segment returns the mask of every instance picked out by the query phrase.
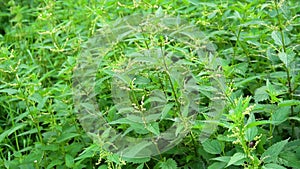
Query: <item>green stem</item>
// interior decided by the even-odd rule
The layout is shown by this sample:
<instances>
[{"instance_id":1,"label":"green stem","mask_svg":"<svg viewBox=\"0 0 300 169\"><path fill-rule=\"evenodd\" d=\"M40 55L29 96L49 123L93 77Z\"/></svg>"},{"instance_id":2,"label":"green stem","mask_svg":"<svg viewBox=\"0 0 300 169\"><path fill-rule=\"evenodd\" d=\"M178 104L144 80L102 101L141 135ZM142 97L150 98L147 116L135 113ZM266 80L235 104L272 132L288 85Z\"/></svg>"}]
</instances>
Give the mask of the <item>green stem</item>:
<instances>
[{"instance_id":1,"label":"green stem","mask_svg":"<svg viewBox=\"0 0 300 169\"><path fill-rule=\"evenodd\" d=\"M165 71L167 75L168 80L171 86L172 91L175 98L175 101L179 109L181 106L180 107L180 103L177 96L176 91L171 78L168 67L167 66L164 53L162 48L162 44L161 43L160 47L162 54L163 58L163 62L165 70Z\"/></svg>"},{"instance_id":2,"label":"green stem","mask_svg":"<svg viewBox=\"0 0 300 169\"><path fill-rule=\"evenodd\" d=\"M43 143L43 141L41 131L38 120L36 119L36 115L30 110L28 102L29 102L27 98L25 103L27 108L27 109L29 112L32 118L32 120L34 124L37 129L38 133L37 131L38 137L41 143Z\"/></svg>"},{"instance_id":3,"label":"green stem","mask_svg":"<svg viewBox=\"0 0 300 169\"><path fill-rule=\"evenodd\" d=\"M160 73L158 73L158 77L159 83L163 91L166 98L167 98L167 93L164 87L164 85L161 79Z\"/></svg>"},{"instance_id":4,"label":"green stem","mask_svg":"<svg viewBox=\"0 0 300 169\"><path fill-rule=\"evenodd\" d=\"M192 132L190 132L191 136L194 149L195 156L198 157L199 157L199 155L197 151L198 147L195 140L194 136Z\"/></svg>"},{"instance_id":5,"label":"green stem","mask_svg":"<svg viewBox=\"0 0 300 169\"><path fill-rule=\"evenodd\" d=\"M14 115L12 111L12 107L11 109L10 104L8 104L8 107L7 107L9 111L9 115L11 119L12 127L14 128L15 127L14 116ZM17 133L17 131L14 131L15 141L17 149L17 151L20 151L19 143Z\"/></svg>"},{"instance_id":6,"label":"green stem","mask_svg":"<svg viewBox=\"0 0 300 169\"><path fill-rule=\"evenodd\" d=\"M278 4L277 0L273 0L275 1L275 7L277 15L278 23L280 31L282 44L282 48L284 52L285 54L286 52L286 47L284 38L284 34L282 28L283 27L281 22L280 15L278 9ZM288 89L288 96L291 101L293 98L293 90L291 82L290 71L288 67L286 66L288 65L284 65L284 66L286 70L287 77ZM292 137L296 136L295 135L295 122L293 121L291 121L292 129ZM294 116L294 106L291 106L291 116Z\"/></svg>"}]
</instances>

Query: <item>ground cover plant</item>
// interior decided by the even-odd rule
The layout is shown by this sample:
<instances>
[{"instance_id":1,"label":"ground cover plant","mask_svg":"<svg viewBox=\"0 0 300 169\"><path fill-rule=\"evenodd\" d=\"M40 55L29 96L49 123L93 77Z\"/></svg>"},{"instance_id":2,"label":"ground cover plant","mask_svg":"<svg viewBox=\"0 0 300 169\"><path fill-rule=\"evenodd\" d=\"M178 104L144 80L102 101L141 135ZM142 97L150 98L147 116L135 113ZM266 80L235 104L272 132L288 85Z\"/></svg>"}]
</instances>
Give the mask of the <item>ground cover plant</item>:
<instances>
[{"instance_id":1,"label":"ground cover plant","mask_svg":"<svg viewBox=\"0 0 300 169\"><path fill-rule=\"evenodd\" d=\"M0 148L0 168L129 168L158 168L209 169L228 168L299 168L300 162L300 116L300 56L300 3L296 1L259 0L255 1L200 1L192 0L170 1L113 1L31 0L27 1L5 0L0 2ZM76 96L86 91L86 87L74 92L74 87L82 77L74 76L82 67L80 60L89 46L100 47L94 40L101 34L110 37L106 44L115 38L120 40L114 41L104 52L95 50L94 55L101 55L101 61L96 64L94 93L96 105L103 117L113 129L127 136L141 138L146 136L157 137L175 125L174 136L169 136L174 143L163 152L154 154L150 157L141 155L146 149L131 149L132 156L122 156L111 149L107 149L107 143L92 138L109 131L103 130L97 121L83 121L76 109L82 105L83 97L77 102ZM159 22L154 27L155 21L132 34L119 20L131 16L149 16L166 21L164 26ZM152 105L158 108L147 117L144 113L150 110ZM139 27L137 17L128 25ZM114 34L118 28L123 34ZM218 112L211 117L209 112ZM204 139L203 132L208 134ZM89 77L89 71L84 76ZM127 98L131 102L124 102Z\"/></svg>"}]
</instances>

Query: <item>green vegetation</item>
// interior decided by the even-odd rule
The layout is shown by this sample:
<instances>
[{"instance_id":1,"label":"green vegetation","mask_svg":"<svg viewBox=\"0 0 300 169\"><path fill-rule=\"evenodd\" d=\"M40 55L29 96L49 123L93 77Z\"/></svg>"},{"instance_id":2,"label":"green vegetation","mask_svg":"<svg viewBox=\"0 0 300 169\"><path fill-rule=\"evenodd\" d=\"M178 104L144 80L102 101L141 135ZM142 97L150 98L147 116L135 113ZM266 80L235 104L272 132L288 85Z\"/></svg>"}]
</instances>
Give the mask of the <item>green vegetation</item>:
<instances>
[{"instance_id":1,"label":"green vegetation","mask_svg":"<svg viewBox=\"0 0 300 169\"><path fill-rule=\"evenodd\" d=\"M280 0L209 1L185 0L173 1L155 0L144 2L136 0L130 1L64 0L2 0L0 6L0 168L22 169L41 168L78 168L171 169L180 168L184 169L259 168L270 169L299 168L300 164L300 3L296 0L288 1ZM89 42L93 42L94 38L120 18L135 14L148 14L165 18L169 16L183 18L201 32L201 36L185 30L189 38L188 43L178 38L165 36L158 25L133 35L125 36L104 51L99 52L101 60L96 71L96 83L95 88L97 105L106 121L116 130L132 137L156 136L164 132L179 119L183 126L177 125L175 136L184 136L175 146L162 154L141 158L125 158L104 148L106 143L94 141L89 136L98 133L90 131L90 135L84 130L93 126L100 131L100 127L95 120L89 124L79 119L74 108L78 105L74 100L73 85L73 72L79 69L78 63ZM147 120L137 123L120 113L120 105L123 109L123 113L141 112L150 109L153 101L157 104L164 103L159 119L146 124ZM199 139L208 128L215 129L206 139ZM220 113L212 119L207 115L213 108ZM133 104L119 105L127 96ZM190 106L193 110L193 119L188 116L186 110ZM187 98L195 98L197 104L190 103L186 106ZM219 107L213 104L216 100L215 95L222 99L216 101L224 106ZM131 59L136 56L144 56L145 51L151 53L146 57L136 57L140 60ZM184 75L190 78L183 78L177 73L192 71ZM173 62L182 66L170 69ZM111 84L117 84L126 89L120 90ZM208 58L217 58L211 66ZM182 90L183 88L191 91L188 96ZM115 28L122 29L122 25L116 23ZM132 61L138 61L140 65L131 65ZM199 52L198 39L203 51ZM164 59L151 59L157 55ZM200 95L193 95L195 88ZM117 74L125 70L129 73ZM170 28L170 34L176 31ZM112 38L117 35L109 34ZM208 125L207 121L214 122Z\"/></svg>"}]
</instances>

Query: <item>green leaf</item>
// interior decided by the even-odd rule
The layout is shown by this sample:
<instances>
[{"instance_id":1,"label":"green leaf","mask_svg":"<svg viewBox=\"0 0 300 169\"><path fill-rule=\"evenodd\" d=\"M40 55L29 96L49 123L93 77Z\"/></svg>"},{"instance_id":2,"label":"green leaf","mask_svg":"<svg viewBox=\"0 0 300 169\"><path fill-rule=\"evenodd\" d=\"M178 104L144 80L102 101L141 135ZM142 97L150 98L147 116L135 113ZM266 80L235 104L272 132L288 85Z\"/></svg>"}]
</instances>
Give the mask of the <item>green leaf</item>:
<instances>
[{"instance_id":1,"label":"green leaf","mask_svg":"<svg viewBox=\"0 0 300 169\"><path fill-rule=\"evenodd\" d=\"M0 136L0 144L2 142L5 137L7 137L16 131L28 125L23 123L21 124L19 123L17 124L11 128L3 132Z\"/></svg>"},{"instance_id":2,"label":"green leaf","mask_svg":"<svg viewBox=\"0 0 300 169\"><path fill-rule=\"evenodd\" d=\"M252 128L247 128L245 132L245 136L247 141L250 141L254 139L258 132L258 131L257 127L250 127ZM249 124L253 122L256 122L255 117L253 113L251 113L247 122Z\"/></svg>"},{"instance_id":3,"label":"green leaf","mask_svg":"<svg viewBox=\"0 0 300 169\"><path fill-rule=\"evenodd\" d=\"M18 133L18 137L30 134L33 134L38 132L37 128L32 128L34 129L31 129L27 131L23 132L19 134Z\"/></svg>"},{"instance_id":4,"label":"green leaf","mask_svg":"<svg viewBox=\"0 0 300 169\"><path fill-rule=\"evenodd\" d=\"M47 167L47 169L51 169L56 168L53 166L61 166L63 163L63 161L59 159L56 159L52 161L51 162Z\"/></svg>"},{"instance_id":5,"label":"green leaf","mask_svg":"<svg viewBox=\"0 0 300 169\"><path fill-rule=\"evenodd\" d=\"M275 43L276 44L279 46L287 45L291 43L291 41L288 36L288 35L284 33L283 36L283 40L282 42L282 37L280 32L278 31L273 31L271 35L271 36ZM284 40L284 44L283 42Z\"/></svg>"},{"instance_id":6,"label":"green leaf","mask_svg":"<svg viewBox=\"0 0 300 169\"><path fill-rule=\"evenodd\" d=\"M161 113L161 117L160 120L161 120L165 119L170 111L174 105L174 103L169 103L165 105Z\"/></svg>"},{"instance_id":7,"label":"green leaf","mask_svg":"<svg viewBox=\"0 0 300 169\"><path fill-rule=\"evenodd\" d=\"M137 143L132 146L128 148L126 148L122 151L124 152L122 155L129 158L130 157L144 157L142 156L146 157L149 156L149 155L151 152L152 151L147 149L148 146L152 146L153 143L151 142L146 141L142 141L138 143Z\"/></svg>"},{"instance_id":8,"label":"green leaf","mask_svg":"<svg viewBox=\"0 0 300 169\"><path fill-rule=\"evenodd\" d=\"M49 97L43 97L38 93L34 93L33 95L29 96L29 99L39 104L37 106L38 110L41 110L44 106L48 98Z\"/></svg>"},{"instance_id":9,"label":"green leaf","mask_svg":"<svg viewBox=\"0 0 300 169\"><path fill-rule=\"evenodd\" d=\"M6 94L12 95L18 93L18 90L9 88L10 89L4 89L0 90L0 93L8 93Z\"/></svg>"},{"instance_id":10,"label":"green leaf","mask_svg":"<svg viewBox=\"0 0 300 169\"><path fill-rule=\"evenodd\" d=\"M136 169L143 169L144 167L144 163L143 163L139 165Z\"/></svg>"},{"instance_id":11,"label":"green leaf","mask_svg":"<svg viewBox=\"0 0 300 169\"><path fill-rule=\"evenodd\" d=\"M208 165L208 169L224 169L226 165L226 163L222 162L215 162L209 166Z\"/></svg>"},{"instance_id":12,"label":"green leaf","mask_svg":"<svg viewBox=\"0 0 300 169\"><path fill-rule=\"evenodd\" d=\"M98 169L108 169L108 166L105 164L104 164L100 166L99 165Z\"/></svg>"},{"instance_id":13,"label":"green leaf","mask_svg":"<svg viewBox=\"0 0 300 169\"><path fill-rule=\"evenodd\" d=\"M261 159L265 163L270 163L274 161L276 161L277 158L280 153L283 149L286 144L288 143L288 139L278 142L270 147L262 154Z\"/></svg>"},{"instance_id":14,"label":"green leaf","mask_svg":"<svg viewBox=\"0 0 300 169\"><path fill-rule=\"evenodd\" d=\"M98 145L94 144L91 145L84 150L84 151L79 154L77 158L75 158L76 162L78 160L82 160L95 156L96 153L100 151L100 147Z\"/></svg>"},{"instance_id":15,"label":"green leaf","mask_svg":"<svg viewBox=\"0 0 300 169\"><path fill-rule=\"evenodd\" d=\"M111 162L113 162L117 164L120 164L121 163L121 159L119 155L117 154L111 154L107 156L107 160Z\"/></svg>"},{"instance_id":16,"label":"green leaf","mask_svg":"<svg viewBox=\"0 0 300 169\"><path fill-rule=\"evenodd\" d=\"M269 94L267 92L267 87L265 86L263 86L257 89L256 90L254 95L254 99L256 103L269 99Z\"/></svg>"},{"instance_id":17,"label":"green leaf","mask_svg":"<svg viewBox=\"0 0 300 169\"><path fill-rule=\"evenodd\" d=\"M293 55L285 53L286 52L279 52L278 55L279 59L284 63L287 68L291 67L290 66L290 64L293 60Z\"/></svg>"},{"instance_id":18,"label":"green leaf","mask_svg":"<svg viewBox=\"0 0 300 169\"><path fill-rule=\"evenodd\" d=\"M255 79L259 79L261 77L259 76L251 76L245 79L244 78L240 81L235 83L234 86L236 87L240 87L244 85L249 84L249 82L251 82L255 80Z\"/></svg>"},{"instance_id":19,"label":"green leaf","mask_svg":"<svg viewBox=\"0 0 300 169\"><path fill-rule=\"evenodd\" d=\"M258 121L252 122L248 124L246 124L245 129L250 128L256 126L267 124L273 124L273 122L268 120L260 120L262 121Z\"/></svg>"},{"instance_id":20,"label":"green leaf","mask_svg":"<svg viewBox=\"0 0 300 169\"><path fill-rule=\"evenodd\" d=\"M128 115L128 118L121 118L111 122L108 123L111 124L126 124L133 125L137 123L137 122L141 123L140 122L142 123L142 118L138 116L132 115Z\"/></svg>"},{"instance_id":21,"label":"green leaf","mask_svg":"<svg viewBox=\"0 0 300 169\"><path fill-rule=\"evenodd\" d=\"M300 105L300 100L285 100L281 102L278 104L279 107L290 106Z\"/></svg>"},{"instance_id":22,"label":"green leaf","mask_svg":"<svg viewBox=\"0 0 300 169\"><path fill-rule=\"evenodd\" d=\"M147 128L149 131L157 136L161 135L160 134L159 127L159 123L156 122L154 123L147 124Z\"/></svg>"},{"instance_id":23,"label":"green leaf","mask_svg":"<svg viewBox=\"0 0 300 169\"><path fill-rule=\"evenodd\" d=\"M60 147L59 146L58 144L50 144L48 145L42 145L41 148L42 150L53 151L58 151Z\"/></svg>"},{"instance_id":24,"label":"green leaf","mask_svg":"<svg viewBox=\"0 0 300 169\"><path fill-rule=\"evenodd\" d=\"M276 31L273 31L271 35L271 36L275 43L276 44L280 46L282 46L283 45L281 36L280 32Z\"/></svg>"},{"instance_id":25,"label":"green leaf","mask_svg":"<svg viewBox=\"0 0 300 169\"><path fill-rule=\"evenodd\" d=\"M149 161L150 161L151 158L150 157L140 158L129 158L123 157L121 158L127 162L129 162L135 164L145 163Z\"/></svg>"},{"instance_id":26,"label":"green leaf","mask_svg":"<svg viewBox=\"0 0 300 169\"><path fill-rule=\"evenodd\" d=\"M239 74L243 76L245 76L245 74L248 68L248 63L242 62L244 63L241 63L237 64L232 67L233 71L237 74Z\"/></svg>"},{"instance_id":27,"label":"green leaf","mask_svg":"<svg viewBox=\"0 0 300 169\"><path fill-rule=\"evenodd\" d=\"M79 136L81 134L75 133L63 133L62 135L57 138L56 142L59 143L63 142L72 138Z\"/></svg>"},{"instance_id":28,"label":"green leaf","mask_svg":"<svg viewBox=\"0 0 300 169\"><path fill-rule=\"evenodd\" d=\"M74 165L74 159L70 154L66 154L65 159L65 163L67 167L72 168Z\"/></svg>"},{"instance_id":29,"label":"green leaf","mask_svg":"<svg viewBox=\"0 0 300 169\"><path fill-rule=\"evenodd\" d=\"M161 114L159 113L155 113L157 114L150 114L145 117L145 122L148 123L158 121L156 120L160 119Z\"/></svg>"},{"instance_id":30,"label":"green leaf","mask_svg":"<svg viewBox=\"0 0 300 169\"><path fill-rule=\"evenodd\" d=\"M280 165L274 163L270 163L265 165L261 168L264 169L286 169L286 168Z\"/></svg>"},{"instance_id":31,"label":"green leaf","mask_svg":"<svg viewBox=\"0 0 300 169\"><path fill-rule=\"evenodd\" d=\"M300 164L300 162L299 151L296 151L299 153L294 153L294 151L285 151L281 152L278 158L278 160L280 163L281 164L288 167L293 168L299 168ZM300 147L298 145L294 150Z\"/></svg>"},{"instance_id":32,"label":"green leaf","mask_svg":"<svg viewBox=\"0 0 300 169\"><path fill-rule=\"evenodd\" d=\"M157 18L162 17L163 17L164 13L162 8L160 6L155 13L156 17L159 17Z\"/></svg>"},{"instance_id":33,"label":"green leaf","mask_svg":"<svg viewBox=\"0 0 300 169\"><path fill-rule=\"evenodd\" d=\"M176 169L177 168L177 164L175 160L169 158L167 161L161 162L160 163L159 167L162 169Z\"/></svg>"},{"instance_id":34,"label":"green leaf","mask_svg":"<svg viewBox=\"0 0 300 169\"><path fill-rule=\"evenodd\" d=\"M278 109L272 114L271 119L272 123L276 125L278 125L287 120L290 113L290 107L281 107Z\"/></svg>"},{"instance_id":35,"label":"green leaf","mask_svg":"<svg viewBox=\"0 0 300 169\"><path fill-rule=\"evenodd\" d=\"M246 159L246 155L244 153L238 152L239 153L235 153L230 159L230 160L226 166L227 167L231 165L241 165L244 161Z\"/></svg>"},{"instance_id":36,"label":"green leaf","mask_svg":"<svg viewBox=\"0 0 300 169\"><path fill-rule=\"evenodd\" d=\"M211 140L206 140L206 141L202 143L203 149L207 152L211 154L219 154L221 153L223 148L222 147L221 143L217 140L213 140L209 139Z\"/></svg>"},{"instance_id":37,"label":"green leaf","mask_svg":"<svg viewBox=\"0 0 300 169\"><path fill-rule=\"evenodd\" d=\"M231 156L222 156L220 157L212 158L212 160L223 162L227 164L230 160L231 158Z\"/></svg>"},{"instance_id":38,"label":"green leaf","mask_svg":"<svg viewBox=\"0 0 300 169\"><path fill-rule=\"evenodd\" d=\"M175 134L176 138L178 135L183 133L184 131L184 125L178 125L176 128Z\"/></svg>"}]
</instances>

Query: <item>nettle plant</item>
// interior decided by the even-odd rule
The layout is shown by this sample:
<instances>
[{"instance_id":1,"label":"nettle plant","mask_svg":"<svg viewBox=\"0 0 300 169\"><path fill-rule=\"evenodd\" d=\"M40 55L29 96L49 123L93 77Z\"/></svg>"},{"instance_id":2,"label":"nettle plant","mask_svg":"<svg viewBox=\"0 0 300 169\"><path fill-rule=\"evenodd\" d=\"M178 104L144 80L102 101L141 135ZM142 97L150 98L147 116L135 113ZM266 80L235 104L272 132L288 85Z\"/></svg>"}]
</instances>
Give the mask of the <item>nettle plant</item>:
<instances>
[{"instance_id":1,"label":"nettle plant","mask_svg":"<svg viewBox=\"0 0 300 169\"><path fill-rule=\"evenodd\" d=\"M171 149L187 135L193 142L195 161L198 156L198 144L207 140L214 131L221 116L224 106L226 88L220 65L219 59L214 55L215 47L197 28L178 17L170 17L163 15L161 9L154 15L136 15L124 18L106 28L101 29L98 34L88 42L82 56L78 61L78 65L74 73L75 105L81 125L102 148L113 152L130 162L136 160L140 162L139 169L145 165L149 168L147 163L152 155L159 158L160 163L156 164L156 168L165 168L165 166L176 167L176 162L172 159L165 160L160 154ZM189 165L194 168L197 163Z\"/></svg>"},{"instance_id":2,"label":"nettle plant","mask_svg":"<svg viewBox=\"0 0 300 169\"><path fill-rule=\"evenodd\" d=\"M222 123L222 128L229 129L224 132L217 135L209 149L203 145L205 150L211 154L218 154L213 160L218 162L213 163L209 168L222 168L238 166L242 166L245 168L283 168L287 167L298 168L299 164L299 112L300 108L299 93L299 40L295 37L299 36L299 16L295 14L298 10L287 10L293 8L283 1L274 1L263 4L261 9L252 8L251 5L245 6L241 4L237 4L224 11L230 21L234 23L231 27L233 37L229 39L236 43L228 50L221 50L220 53L225 56L223 67L225 76L232 81L229 86L231 93L229 93L226 118ZM245 17L248 11L250 17ZM223 156L217 156L222 152ZM253 13L254 9L258 13ZM261 34L266 31L266 35ZM241 11L245 12L244 16Z\"/></svg>"},{"instance_id":3,"label":"nettle plant","mask_svg":"<svg viewBox=\"0 0 300 169\"><path fill-rule=\"evenodd\" d=\"M300 93L299 56L300 9L298 1L212 1L208 2L192 0L170 1L86 1L82 0L74 1L49 0L45 1L24 1L4 0L1 4L0 49L0 110L0 168L139 168L193 168L266 168L300 168L299 115L300 108L299 97ZM83 42L92 36L79 58L73 77L75 98L72 103L72 71ZM158 9L155 15L137 15L119 20L105 28L105 23L133 13L150 13ZM164 11L176 15L184 15L188 20L163 15ZM73 106L76 110L78 119L73 113ZM93 143L86 133L94 139Z\"/></svg>"},{"instance_id":4,"label":"nettle plant","mask_svg":"<svg viewBox=\"0 0 300 169\"><path fill-rule=\"evenodd\" d=\"M102 147L115 153L128 162L133 162L132 166L140 168L146 167L151 168L179 167L188 168L245 168L276 168L295 167L299 166L298 134L299 108L299 58L297 34L298 27L297 23L298 17L287 11L287 4L274 2L266 3L259 9L239 4L226 8L221 5L219 10L227 16L231 33L226 34L230 37L229 49L219 49L217 54L215 46L209 43L209 38L215 39L219 36L218 31L212 35L206 36L194 27L177 17L170 18L162 15L160 8L155 16L147 17L134 16L134 20L126 18L117 22L112 26L103 29L88 43L86 52L83 58L79 63L75 77L75 88L78 87L76 103L79 117L82 125L86 130ZM262 28L269 35L253 36L259 33ZM113 161L119 165L124 165L119 160ZM218 126L220 130L211 135ZM257 15L251 14L257 9ZM248 12L251 18L245 17ZM176 158L185 157L181 161ZM245 16L240 13L246 11Z\"/></svg>"}]
</instances>

